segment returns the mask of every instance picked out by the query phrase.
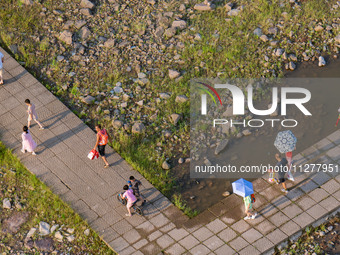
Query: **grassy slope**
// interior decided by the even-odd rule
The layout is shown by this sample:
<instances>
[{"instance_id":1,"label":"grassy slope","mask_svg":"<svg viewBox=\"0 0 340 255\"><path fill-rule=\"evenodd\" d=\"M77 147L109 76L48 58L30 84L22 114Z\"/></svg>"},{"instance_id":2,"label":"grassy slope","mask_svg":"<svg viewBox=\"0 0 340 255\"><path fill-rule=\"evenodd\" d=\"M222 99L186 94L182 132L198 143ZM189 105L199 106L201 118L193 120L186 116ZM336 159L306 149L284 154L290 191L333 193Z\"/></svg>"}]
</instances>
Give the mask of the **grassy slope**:
<instances>
[{"instance_id":1,"label":"grassy slope","mask_svg":"<svg viewBox=\"0 0 340 255\"><path fill-rule=\"evenodd\" d=\"M1 242L7 245L15 244L15 240L23 240L30 228L35 227L42 221L62 225L66 227L75 229L74 235L75 239L73 243L68 245L66 240L63 245L72 247L70 251L74 254L88 252L92 254L114 254L92 229L89 236L84 235L84 230L89 228L88 224L65 203L38 179L27 170L11 152L0 141L0 167L1 165L0 189L3 193L3 199L7 198L14 200L18 199L24 206L20 211L24 211L29 212L29 219L22 227L19 233L14 236L10 234L6 235L0 232L0 238ZM4 219L12 213L12 211L2 209L0 218ZM9 170L14 169L15 173ZM29 251L29 250L22 248L24 250Z\"/></svg>"}]
</instances>

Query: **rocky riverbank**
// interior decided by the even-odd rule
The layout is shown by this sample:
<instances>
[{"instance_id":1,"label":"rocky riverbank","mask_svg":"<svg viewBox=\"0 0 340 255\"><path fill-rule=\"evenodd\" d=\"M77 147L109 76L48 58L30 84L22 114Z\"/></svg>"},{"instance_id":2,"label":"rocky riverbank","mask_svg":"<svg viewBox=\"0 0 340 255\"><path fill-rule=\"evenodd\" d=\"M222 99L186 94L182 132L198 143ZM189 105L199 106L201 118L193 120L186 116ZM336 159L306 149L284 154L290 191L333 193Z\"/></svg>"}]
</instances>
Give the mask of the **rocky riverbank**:
<instances>
[{"instance_id":1,"label":"rocky riverbank","mask_svg":"<svg viewBox=\"0 0 340 255\"><path fill-rule=\"evenodd\" d=\"M214 7L204 11L195 10L196 1L159 1L83 0L66 2L22 0L13 2L4 1L0 3L0 24L2 28L0 34L2 43L55 94L86 122L91 125L100 121L111 131L115 138L114 148L129 162L167 196L173 193L176 168L187 168L186 159L189 155L189 80L198 77L246 77L281 77L284 69L293 70L303 61L316 61L319 66L327 65L328 58L338 57L340 43L339 24L340 2L334 0L325 2L316 0L304 1L286 0L264 1L214 1ZM231 139L250 134L251 130L230 131Z\"/></svg>"}]
</instances>

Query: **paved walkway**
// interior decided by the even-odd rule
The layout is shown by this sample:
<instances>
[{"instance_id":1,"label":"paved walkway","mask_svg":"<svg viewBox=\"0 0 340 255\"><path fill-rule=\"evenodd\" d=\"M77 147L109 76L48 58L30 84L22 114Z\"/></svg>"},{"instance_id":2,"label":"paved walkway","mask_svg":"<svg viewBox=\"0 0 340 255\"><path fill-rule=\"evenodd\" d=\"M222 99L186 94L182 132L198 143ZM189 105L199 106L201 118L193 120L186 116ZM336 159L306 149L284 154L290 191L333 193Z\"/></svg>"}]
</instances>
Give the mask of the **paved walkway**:
<instances>
[{"instance_id":1,"label":"paved walkway","mask_svg":"<svg viewBox=\"0 0 340 255\"><path fill-rule=\"evenodd\" d=\"M290 192L284 197L277 185L271 185L261 178L253 182L257 200L254 206L261 215L256 219L248 222L243 220L243 208L242 199L235 195L229 196L196 217L190 220L146 180L135 171L115 152L107 147L108 160L111 164L110 168L104 169L102 160L91 161L86 158L87 154L93 147L95 140L95 133L86 125L0 47L5 56L4 77L6 84L0 88L0 140L17 154L23 164L82 216L110 247L120 254L160 254L163 250L167 254L249 254L272 253L275 246L284 244L288 239L298 237L306 226L319 224L329 215L340 209L340 178L338 173L305 173L295 177L296 181L288 185ZM340 164L340 129L294 158L297 165L309 162ZM147 199L144 217L135 215L129 218L125 218L126 208L117 202L116 195L131 174L142 180L144 187L143 193ZM21 130L27 119L24 101L27 97L35 103L40 120L47 129L40 131L35 123L32 128L32 134L39 145L36 157L21 153Z\"/></svg>"}]
</instances>

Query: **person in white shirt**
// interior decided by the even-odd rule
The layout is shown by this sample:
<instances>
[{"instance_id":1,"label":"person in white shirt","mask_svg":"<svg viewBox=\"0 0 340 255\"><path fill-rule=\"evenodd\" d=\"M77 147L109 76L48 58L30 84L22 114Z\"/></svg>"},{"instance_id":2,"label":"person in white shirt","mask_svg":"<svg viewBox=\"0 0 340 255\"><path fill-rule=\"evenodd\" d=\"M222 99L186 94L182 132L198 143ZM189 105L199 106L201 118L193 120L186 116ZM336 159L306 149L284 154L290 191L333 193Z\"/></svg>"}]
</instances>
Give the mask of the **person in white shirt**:
<instances>
[{"instance_id":1,"label":"person in white shirt","mask_svg":"<svg viewBox=\"0 0 340 255\"><path fill-rule=\"evenodd\" d=\"M27 111L28 115L28 123L27 127L30 128L31 121L33 120L39 125L40 129L40 130L44 129L44 128L40 122L38 120L37 114L35 109L35 105L32 103L31 103L29 99L26 99L25 102L28 107Z\"/></svg>"},{"instance_id":2,"label":"person in white shirt","mask_svg":"<svg viewBox=\"0 0 340 255\"><path fill-rule=\"evenodd\" d=\"M3 83L3 74L2 70L4 61L4 56L0 51L0 85L4 84Z\"/></svg>"}]
</instances>

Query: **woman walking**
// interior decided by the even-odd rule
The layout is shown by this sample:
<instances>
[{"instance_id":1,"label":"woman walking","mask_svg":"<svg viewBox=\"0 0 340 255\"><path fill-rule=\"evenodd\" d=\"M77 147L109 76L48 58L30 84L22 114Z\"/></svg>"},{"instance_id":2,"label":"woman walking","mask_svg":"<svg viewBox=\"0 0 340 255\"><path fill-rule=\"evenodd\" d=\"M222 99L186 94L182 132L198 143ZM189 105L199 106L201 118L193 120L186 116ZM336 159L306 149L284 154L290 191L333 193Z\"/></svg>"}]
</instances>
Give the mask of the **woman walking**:
<instances>
[{"instance_id":1,"label":"woman walking","mask_svg":"<svg viewBox=\"0 0 340 255\"><path fill-rule=\"evenodd\" d=\"M27 151L32 153L32 155L36 155L37 154L33 151L36 149L37 145L33 139L29 131L27 126L25 126L23 127L22 140L22 150L21 150L24 154Z\"/></svg>"}]
</instances>

